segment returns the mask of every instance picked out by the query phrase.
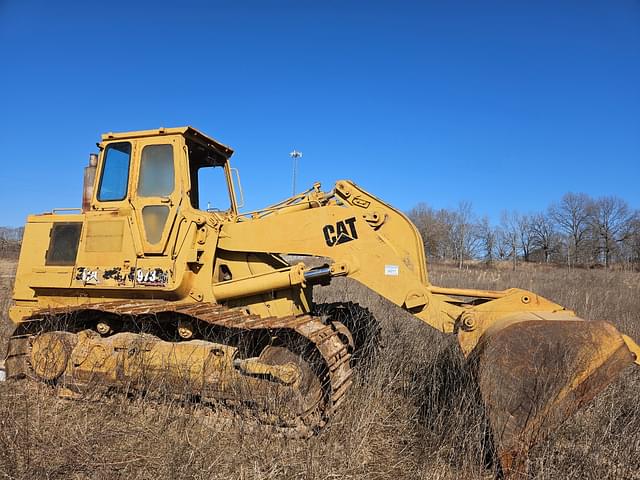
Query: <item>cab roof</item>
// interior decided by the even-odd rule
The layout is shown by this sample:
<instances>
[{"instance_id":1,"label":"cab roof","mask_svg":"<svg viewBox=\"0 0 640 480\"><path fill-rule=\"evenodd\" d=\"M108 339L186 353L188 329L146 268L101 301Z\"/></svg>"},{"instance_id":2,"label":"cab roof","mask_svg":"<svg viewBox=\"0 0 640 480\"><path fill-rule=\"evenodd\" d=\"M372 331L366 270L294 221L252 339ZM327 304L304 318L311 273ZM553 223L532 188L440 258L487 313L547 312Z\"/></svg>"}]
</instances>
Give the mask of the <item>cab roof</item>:
<instances>
[{"instance_id":1,"label":"cab roof","mask_svg":"<svg viewBox=\"0 0 640 480\"><path fill-rule=\"evenodd\" d=\"M190 126L167 128L162 127L158 129L123 132L116 133L110 132L102 134L102 142L107 141L159 136L180 134L186 138L195 142L223 156L228 159L235 152L229 147L204 134L198 130Z\"/></svg>"}]
</instances>

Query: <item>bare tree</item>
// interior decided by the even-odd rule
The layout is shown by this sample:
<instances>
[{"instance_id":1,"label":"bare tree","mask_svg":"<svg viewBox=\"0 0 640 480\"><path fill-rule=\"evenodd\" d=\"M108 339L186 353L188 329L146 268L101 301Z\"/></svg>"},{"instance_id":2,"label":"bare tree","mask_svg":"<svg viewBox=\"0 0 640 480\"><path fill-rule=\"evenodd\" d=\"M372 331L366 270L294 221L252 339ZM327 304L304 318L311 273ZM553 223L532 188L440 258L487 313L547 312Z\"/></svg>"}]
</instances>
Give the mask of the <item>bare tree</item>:
<instances>
[{"instance_id":1,"label":"bare tree","mask_svg":"<svg viewBox=\"0 0 640 480\"><path fill-rule=\"evenodd\" d=\"M424 203L419 203L407 213L410 219L415 225L422 237L426 254L429 259L437 258L438 251L440 242L437 238L437 226L435 220L435 215L433 209Z\"/></svg>"},{"instance_id":2,"label":"bare tree","mask_svg":"<svg viewBox=\"0 0 640 480\"><path fill-rule=\"evenodd\" d=\"M508 236L501 227L497 227L494 229L495 241L495 249L496 255L499 260L504 260L508 258L510 251Z\"/></svg>"},{"instance_id":3,"label":"bare tree","mask_svg":"<svg viewBox=\"0 0 640 480\"><path fill-rule=\"evenodd\" d=\"M514 213L514 219L516 223L522 256L525 262L529 262L532 248L533 248L533 237L531 227L531 217L528 215L521 215L517 213Z\"/></svg>"},{"instance_id":4,"label":"bare tree","mask_svg":"<svg viewBox=\"0 0 640 480\"><path fill-rule=\"evenodd\" d=\"M631 223L633 215L627 203L619 197L611 196L606 196L598 199L594 202L591 212L591 223L597 243L598 252L604 263L605 268L610 267L612 255L618 250L618 245L625 240L631 233Z\"/></svg>"},{"instance_id":5,"label":"bare tree","mask_svg":"<svg viewBox=\"0 0 640 480\"><path fill-rule=\"evenodd\" d=\"M569 265L574 265L579 263L582 257L583 252L583 248L588 238L588 232L590 224L590 211L592 207L592 201L590 197L583 193L566 193L559 202L550 207L550 214L557 226L569 239L568 252L567 256Z\"/></svg>"},{"instance_id":6,"label":"bare tree","mask_svg":"<svg viewBox=\"0 0 640 480\"><path fill-rule=\"evenodd\" d=\"M465 260L474 257L477 252L477 248L479 243L475 221L471 203L463 200L459 205L456 211L454 211L452 216L451 243L454 248L455 256L459 268L463 268Z\"/></svg>"},{"instance_id":7,"label":"bare tree","mask_svg":"<svg viewBox=\"0 0 640 480\"><path fill-rule=\"evenodd\" d=\"M408 212L408 216L418 229L423 239L426 254L429 259L445 260L453 256L452 249L450 245L451 230L453 221L451 212L444 210L435 210L424 203L420 203Z\"/></svg>"},{"instance_id":8,"label":"bare tree","mask_svg":"<svg viewBox=\"0 0 640 480\"><path fill-rule=\"evenodd\" d=\"M504 211L501 216L501 228L502 242L508 249L508 254L511 258L513 263L513 269L515 270L517 265L518 251L520 243L518 216L515 212L508 212Z\"/></svg>"},{"instance_id":9,"label":"bare tree","mask_svg":"<svg viewBox=\"0 0 640 480\"><path fill-rule=\"evenodd\" d=\"M629 235L624 243L627 260L630 264L640 265L640 211L635 211L630 222Z\"/></svg>"},{"instance_id":10,"label":"bare tree","mask_svg":"<svg viewBox=\"0 0 640 480\"><path fill-rule=\"evenodd\" d=\"M0 227L0 257L7 257L14 258L19 254L21 242L24 230L23 226L19 228L4 227Z\"/></svg>"},{"instance_id":11,"label":"bare tree","mask_svg":"<svg viewBox=\"0 0 640 480\"><path fill-rule=\"evenodd\" d=\"M484 216L477 226L477 233L485 261L489 264L493 263L494 258L496 254L497 239L496 230L491 225L487 216Z\"/></svg>"},{"instance_id":12,"label":"bare tree","mask_svg":"<svg viewBox=\"0 0 640 480\"><path fill-rule=\"evenodd\" d=\"M550 215L543 213L533 214L531 218L530 225L533 248L540 250L542 253L543 259L545 263L549 263L551 257L551 253L554 246L556 234L555 227Z\"/></svg>"}]
</instances>

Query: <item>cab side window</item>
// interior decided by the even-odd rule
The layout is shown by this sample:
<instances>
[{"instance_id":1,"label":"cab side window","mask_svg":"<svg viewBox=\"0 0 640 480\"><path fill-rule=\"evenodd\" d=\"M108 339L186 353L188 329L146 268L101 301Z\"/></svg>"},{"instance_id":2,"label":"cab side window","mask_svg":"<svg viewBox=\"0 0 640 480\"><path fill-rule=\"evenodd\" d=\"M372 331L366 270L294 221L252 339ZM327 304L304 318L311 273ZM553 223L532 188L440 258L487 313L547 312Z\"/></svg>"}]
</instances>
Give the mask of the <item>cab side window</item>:
<instances>
[{"instance_id":1,"label":"cab side window","mask_svg":"<svg viewBox=\"0 0 640 480\"><path fill-rule=\"evenodd\" d=\"M196 209L219 211L227 211L231 209L231 199L225 171L224 160L217 159L210 155L205 148L191 142L187 142L189 154L190 182L191 186L190 197L192 207Z\"/></svg>"},{"instance_id":2,"label":"cab side window","mask_svg":"<svg viewBox=\"0 0 640 480\"><path fill-rule=\"evenodd\" d=\"M128 142L110 143L106 148L103 165L97 197L97 201L117 201L122 200L126 197L129 175L129 168L131 156L131 144Z\"/></svg>"},{"instance_id":3,"label":"cab side window","mask_svg":"<svg viewBox=\"0 0 640 480\"><path fill-rule=\"evenodd\" d=\"M223 167L203 167L198 169L196 174L198 183L197 206L194 208L199 208L203 210L228 211L231 207L225 172Z\"/></svg>"}]
</instances>

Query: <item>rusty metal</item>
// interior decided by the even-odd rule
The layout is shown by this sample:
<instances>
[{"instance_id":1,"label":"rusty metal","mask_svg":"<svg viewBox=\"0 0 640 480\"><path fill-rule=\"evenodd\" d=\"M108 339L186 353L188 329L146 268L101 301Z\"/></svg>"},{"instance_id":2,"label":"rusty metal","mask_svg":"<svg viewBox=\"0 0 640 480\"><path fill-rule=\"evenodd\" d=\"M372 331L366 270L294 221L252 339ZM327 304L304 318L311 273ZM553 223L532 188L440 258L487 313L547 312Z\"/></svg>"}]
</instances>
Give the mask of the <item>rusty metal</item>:
<instances>
[{"instance_id":1,"label":"rusty metal","mask_svg":"<svg viewBox=\"0 0 640 480\"><path fill-rule=\"evenodd\" d=\"M575 319L556 321L528 321L514 323L483 337L469 359L475 366L479 385L500 462L505 475L518 478L526 473L526 459L529 448L544 438L570 416L588 402L614 379L622 369L633 363L634 359L618 331L607 322L589 322Z\"/></svg>"},{"instance_id":2,"label":"rusty metal","mask_svg":"<svg viewBox=\"0 0 640 480\"><path fill-rule=\"evenodd\" d=\"M67 382L79 390L98 380L104 385L131 385L132 380L140 381L134 374L122 376L114 356L94 352L98 350L141 348L149 354L137 357L136 361L152 373L163 367L166 377L168 358L178 357L174 365L169 365L169 373L195 368L194 378L200 378L200 370L191 363L180 363L179 358L192 358L210 351L216 343L200 340L167 343L150 335L128 332L120 333L104 338L89 330L74 333L45 330L66 325L71 330L77 329L81 319L88 313L119 316L122 320L170 314L229 330L232 335L245 335L250 332L263 332L282 339L292 335L310 342L324 363L320 371L326 372L326 379L311 377L310 368L300 363L299 356L283 347L269 347L257 358L240 360L246 373L267 375L282 385L291 385L304 390L298 401L289 393L287 399L290 403L280 410L276 419L270 417L265 420L294 428L297 433L309 434L326 423L332 413L339 405L352 382L349 349L340 339L340 334L332 327L309 315L292 316L285 318L264 318L248 314L242 309L234 309L215 304L179 304L156 300L132 302L120 301L80 306L75 309L63 308L42 310L28 319L10 340L7 359L8 378L32 376L48 381L63 377L68 361L79 365L85 361L84 375L70 376ZM240 387L236 382L230 389L207 392L218 398L231 398L231 391L240 401L257 400L246 397L259 391L249 381ZM228 370L234 359L231 351L225 351L223 357L230 361L220 363L219 370L226 370L229 380L232 376ZM195 393L199 385L192 385L185 390L185 382L174 382L182 393L188 392ZM323 386L318 395L310 390L310 385ZM301 405L303 409L292 415L291 408ZM176 353L176 348L188 349L188 352ZM323 400L313 406L316 397Z\"/></svg>"},{"instance_id":3,"label":"rusty metal","mask_svg":"<svg viewBox=\"0 0 640 480\"><path fill-rule=\"evenodd\" d=\"M84 170L82 204L82 212L88 212L91 207L91 202L93 195L98 159L98 155L92 152L89 156L89 165Z\"/></svg>"}]
</instances>

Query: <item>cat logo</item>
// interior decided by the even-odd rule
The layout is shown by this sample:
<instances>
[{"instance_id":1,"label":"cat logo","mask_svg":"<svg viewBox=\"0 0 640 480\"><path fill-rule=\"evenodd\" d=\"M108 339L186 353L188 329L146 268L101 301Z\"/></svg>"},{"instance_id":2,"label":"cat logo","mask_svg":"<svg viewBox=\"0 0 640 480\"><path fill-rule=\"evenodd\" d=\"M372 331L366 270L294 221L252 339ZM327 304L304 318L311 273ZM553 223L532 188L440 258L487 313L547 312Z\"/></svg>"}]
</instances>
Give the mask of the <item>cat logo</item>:
<instances>
[{"instance_id":1,"label":"cat logo","mask_svg":"<svg viewBox=\"0 0 640 480\"><path fill-rule=\"evenodd\" d=\"M330 224L323 227L323 231L326 243L330 247L348 242L358 238L357 232L355 224L357 218L354 217L343 220L345 221L338 221L335 226Z\"/></svg>"}]
</instances>

